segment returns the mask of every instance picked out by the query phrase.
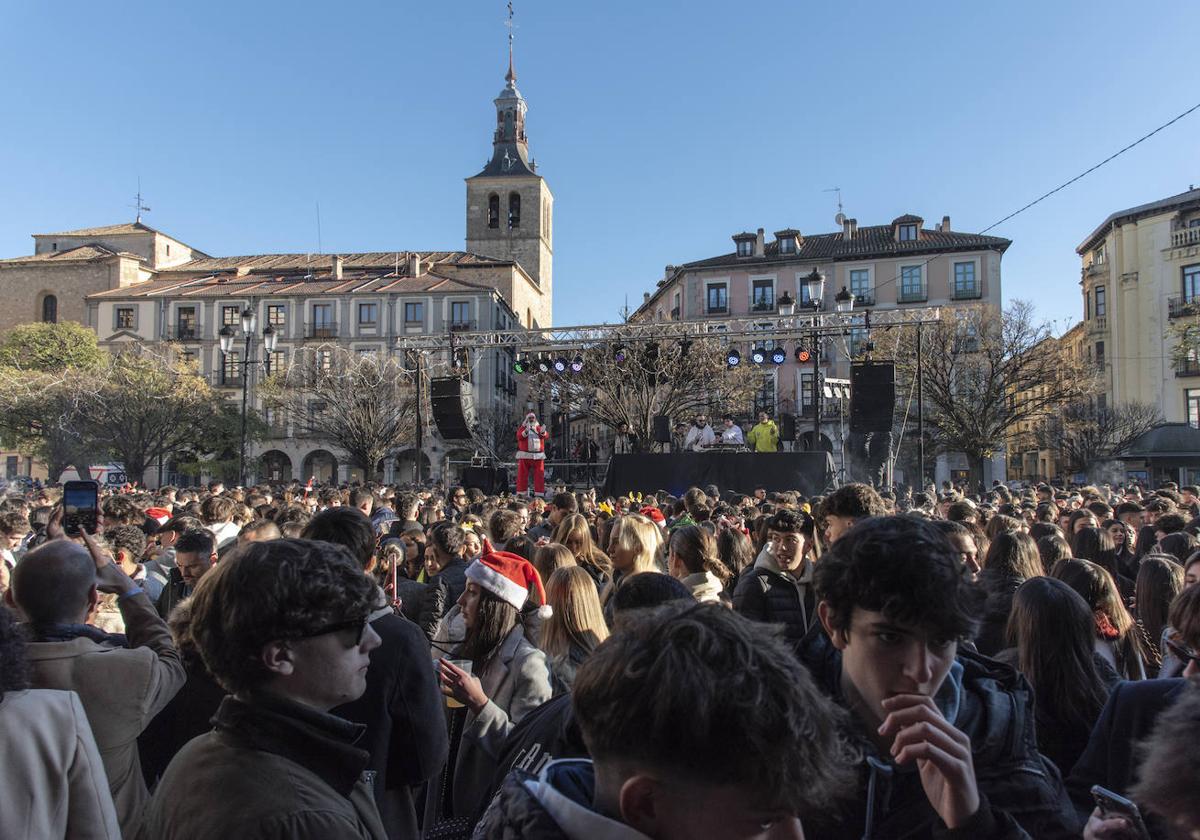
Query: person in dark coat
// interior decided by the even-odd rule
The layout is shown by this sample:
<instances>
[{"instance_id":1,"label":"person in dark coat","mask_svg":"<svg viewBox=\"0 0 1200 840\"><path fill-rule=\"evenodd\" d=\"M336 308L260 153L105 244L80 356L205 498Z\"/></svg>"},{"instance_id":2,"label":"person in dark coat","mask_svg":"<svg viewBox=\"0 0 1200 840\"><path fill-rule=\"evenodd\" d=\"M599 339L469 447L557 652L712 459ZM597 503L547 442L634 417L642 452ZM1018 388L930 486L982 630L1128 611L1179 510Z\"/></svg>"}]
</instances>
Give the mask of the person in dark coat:
<instances>
[{"instance_id":1,"label":"person in dark coat","mask_svg":"<svg viewBox=\"0 0 1200 840\"><path fill-rule=\"evenodd\" d=\"M415 838L419 836L418 788L437 775L448 755L448 736L443 724L443 701L430 662L429 642L417 625L394 612L382 590L377 587L369 622L382 641L371 653L362 697L332 710L332 714L367 727L363 737L356 745L369 751L376 804L389 838ZM316 514L304 529L302 537L342 545L358 560L368 578L374 570L374 531L367 517L355 507L334 507Z\"/></svg>"},{"instance_id":2,"label":"person in dark coat","mask_svg":"<svg viewBox=\"0 0 1200 840\"><path fill-rule=\"evenodd\" d=\"M794 640L802 639L815 619L815 596L811 585L814 565L810 556L814 548L815 522L809 515L785 509L775 514L768 524L768 541L752 567L744 572L735 586L732 599L734 610L752 620L783 625L787 638Z\"/></svg>"},{"instance_id":3,"label":"person in dark coat","mask_svg":"<svg viewBox=\"0 0 1200 840\"><path fill-rule=\"evenodd\" d=\"M957 641L972 635L983 596L964 574L958 550L937 527L922 519L894 515L859 521L823 555L814 575L820 621L798 646L797 653L823 691L852 712L841 731L861 752L859 795L840 806L826 806L813 819L811 836L825 838L932 838L946 836L1053 839L1077 837L1080 822L1064 792L1058 770L1037 751L1031 688L1013 669L960 647Z\"/></svg>"},{"instance_id":4,"label":"person in dark coat","mask_svg":"<svg viewBox=\"0 0 1200 840\"><path fill-rule=\"evenodd\" d=\"M975 639L976 650L987 656L994 656L1007 647L1006 632L1014 595L1017 589L1025 580L1044 574L1037 545L1029 535L1023 532L1009 532L998 535L989 545L978 580L978 584L987 597L982 609L982 618Z\"/></svg>"},{"instance_id":5,"label":"person in dark coat","mask_svg":"<svg viewBox=\"0 0 1200 840\"><path fill-rule=\"evenodd\" d=\"M425 555L427 585L417 623L428 638L432 639L443 616L451 609L461 596L466 587L466 572L468 565L462 556L465 535L461 527L453 523L439 523L430 530Z\"/></svg>"}]
</instances>

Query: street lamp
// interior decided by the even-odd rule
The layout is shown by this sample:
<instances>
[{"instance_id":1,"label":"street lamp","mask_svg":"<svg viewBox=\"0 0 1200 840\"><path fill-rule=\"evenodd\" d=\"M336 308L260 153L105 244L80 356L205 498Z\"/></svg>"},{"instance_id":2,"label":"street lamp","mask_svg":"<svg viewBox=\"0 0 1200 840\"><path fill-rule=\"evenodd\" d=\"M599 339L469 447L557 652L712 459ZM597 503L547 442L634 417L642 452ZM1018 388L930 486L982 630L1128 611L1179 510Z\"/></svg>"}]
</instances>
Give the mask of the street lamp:
<instances>
[{"instance_id":1,"label":"street lamp","mask_svg":"<svg viewBox=\"0 0 1200 840\"><path fill-rule=\"evenodd\" d=\"M852 311L855 300L855 295L847 290L844 285L841 291L835 295L835 305L836 311L844 313Z\"/></svg>"},{"instance_id":2,"label":"street lamp","mask_svg":"<svg viewBox=\"0 0 1200 840\"><path fill-rule=\"evenodd\" d=\"M238 482L240 487L245 485L245 465L247 422L247 411L249 376L251 365L257 365L260 361L251 357L256 326L256 314L250 306L246 306L240 315L240 324L241 332L244 337L244 350L243 357L240 361L242 380L241 422ZM229 325L225 325L219 332L219 345L224 358L232 353L237 332ZM263 345L267 356L263 361L269 364L269 356L275 352L279 335L269 323L262 332Z\"/></svg>"},{"instance_id":3,"label":"street lamp","mask_svg":"<svg viewBox=\"0 0 1200 840\"><path fill-rule=\"evenodd\" d=\"M808 297L808 306L814 313L813 330L810 337L811 342L813 426L811 445L811 451L818 451L820 434L822 391L820 380L820 360L819 343L820 339L815 314L823 305L825 276L815 267L812 272L805 276L802 281ZM846 313L852 312L855 296L844 287L835 297L836 312ZM781 314L783 301L781 297Z\"/></svg>"}]
</instances>

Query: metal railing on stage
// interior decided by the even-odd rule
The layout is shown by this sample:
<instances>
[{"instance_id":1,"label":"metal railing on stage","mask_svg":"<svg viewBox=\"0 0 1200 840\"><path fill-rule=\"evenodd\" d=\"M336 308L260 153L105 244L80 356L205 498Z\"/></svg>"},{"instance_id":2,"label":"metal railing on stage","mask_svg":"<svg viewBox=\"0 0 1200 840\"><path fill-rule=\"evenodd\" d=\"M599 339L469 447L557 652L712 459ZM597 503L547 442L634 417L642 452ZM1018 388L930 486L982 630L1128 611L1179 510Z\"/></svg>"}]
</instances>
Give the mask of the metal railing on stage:
<instances>
[{"instance_id":1,"label":"metal railing on stage","mask_svg":"<svg viewBox=\"0 0 1200 840\"><path fill-rule=\"evenodd\" d=\"M591 462L552 460L548 458L545 462L545 483L547 488L559 484L565 484L574 490L580 490L602 486L606 478L608 466L608 459ZM447 468L446 473L452 477L452 481L461 476L464 469L478 465L470 459L447 459L445 463ZM487 466L507 469L510 483L515 486L517 464L515 460L487 462Z\"/></svg>"}]
</instances>

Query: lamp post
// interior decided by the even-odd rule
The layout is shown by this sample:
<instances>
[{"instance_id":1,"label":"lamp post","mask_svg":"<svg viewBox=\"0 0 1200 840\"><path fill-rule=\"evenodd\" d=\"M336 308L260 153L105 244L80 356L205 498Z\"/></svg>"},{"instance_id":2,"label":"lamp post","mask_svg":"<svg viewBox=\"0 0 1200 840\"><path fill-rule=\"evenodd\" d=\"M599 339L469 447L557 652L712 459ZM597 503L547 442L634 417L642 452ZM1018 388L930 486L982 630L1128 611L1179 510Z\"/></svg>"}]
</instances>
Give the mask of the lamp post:
<instances>
[{"instance_id":1,"label":"lamp post","mask_svg":"<svg viewBox=\"0 0 1200 840\"><path fill-rule=\"evenodd\" d=\"M252 364L256 366L260 361L251 357L256 327L256 316L252 307L248 306L241 313L240 324L241 332L244 337L244 348L243 357L240 362L242 378L241 423L239 453L238 486L245 486L245 465L247 422L247 411L249 376ZM237 332L229 325L225 325L219 332L219 342L223 360L232 352ZM275 352L279 336L272 325L268 324L262 331L263 345L268 356Z\"/></svg>"}]
</instances>

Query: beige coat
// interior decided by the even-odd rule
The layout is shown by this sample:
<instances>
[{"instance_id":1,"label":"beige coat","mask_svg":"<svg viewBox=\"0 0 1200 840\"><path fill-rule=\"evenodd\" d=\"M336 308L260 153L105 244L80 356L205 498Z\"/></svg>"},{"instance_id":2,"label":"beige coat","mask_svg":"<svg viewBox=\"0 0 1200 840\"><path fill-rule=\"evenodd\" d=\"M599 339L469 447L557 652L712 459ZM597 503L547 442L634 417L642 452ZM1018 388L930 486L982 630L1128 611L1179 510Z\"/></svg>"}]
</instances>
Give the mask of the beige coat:
<instances>
[{"instance_id":1,"label":"beige coat","mask_svg":"<svg viewBox=\"0 0 1200 840\"><path fill-rule=\"evenodd\" d=\"M125 622L129 648L110 647L82 637L64 642L32 642L27 645L34 687L76 691L91 725L124 836L133 837L149 795L141 771L136 737L186 682L186 671L165 624L144 592L120 600L120 609Z\"/></svg>"},{"instance_id":2,"label":"beige coat","mask_svg":"<svg viewBox=\"0 0 1200 840\"><path fill-rule=\"evenodd\" d=\"M0 809L0 838L70 838L74 840L120 840L121 834L100 755L80 699L73 691L33 690L6 693L0 704L0 784L4 799Z\"/></svg>"}]
</instances>

